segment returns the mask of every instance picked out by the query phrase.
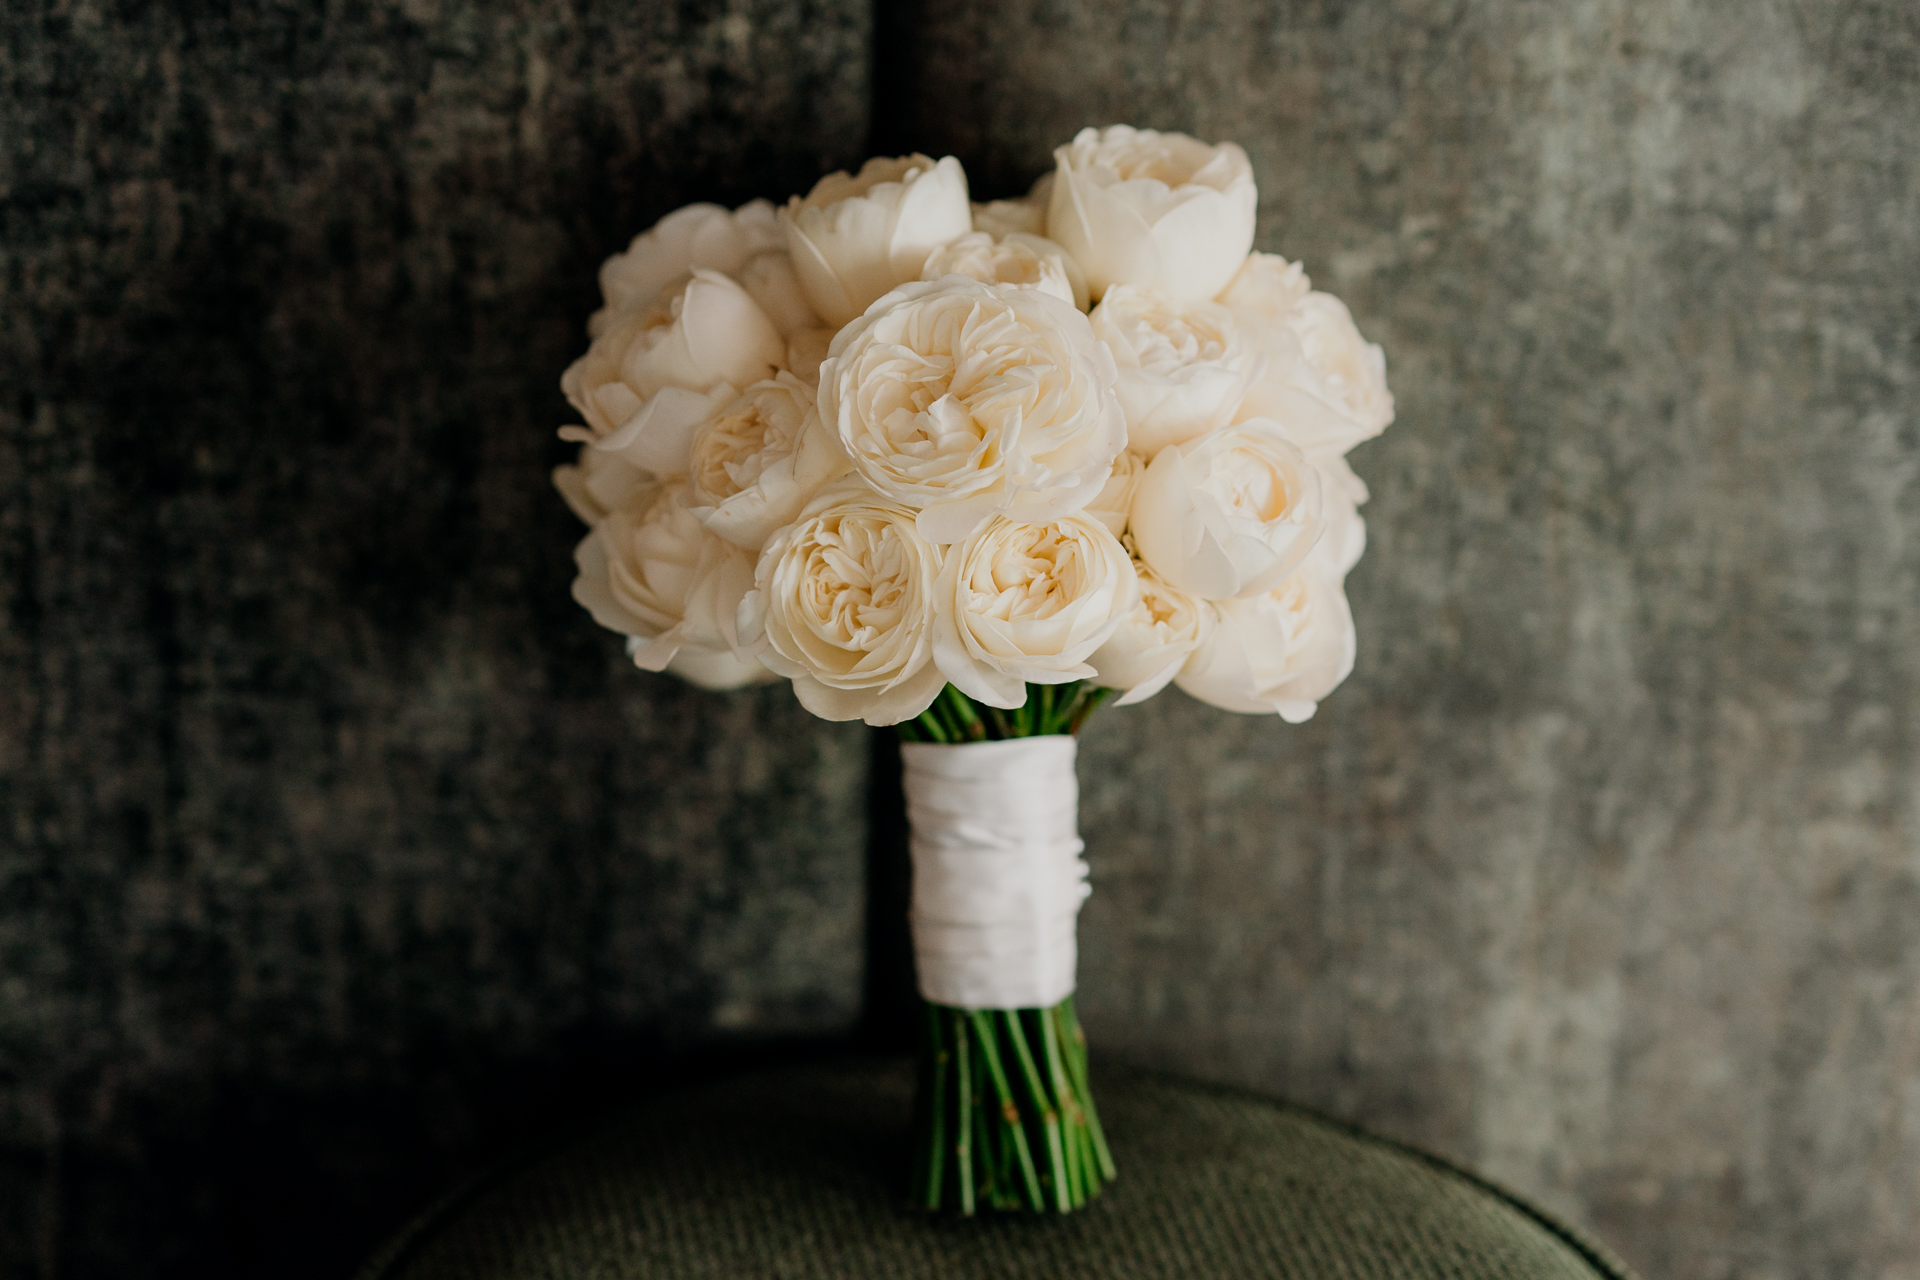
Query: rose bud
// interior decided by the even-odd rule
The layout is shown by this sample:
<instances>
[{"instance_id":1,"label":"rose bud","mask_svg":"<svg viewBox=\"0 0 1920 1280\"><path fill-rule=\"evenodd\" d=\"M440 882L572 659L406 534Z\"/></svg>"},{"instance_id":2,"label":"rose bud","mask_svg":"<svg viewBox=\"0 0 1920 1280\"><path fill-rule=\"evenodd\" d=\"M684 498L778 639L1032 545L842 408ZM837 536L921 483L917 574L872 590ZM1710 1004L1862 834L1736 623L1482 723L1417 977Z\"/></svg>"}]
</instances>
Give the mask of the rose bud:
<instances>
[{"instance_id":1,"label":"rose bud","mask_svg":"<svg viewBox=\"0 0 1920 1280\"><path fill-rule=\"evenodd\" d=\"M936 161L918 154L905 157L869 159L856 177L842 171L821 179L805 198L793 197L781 216L794 271L813 309L833 328L842 327L899 284L918 279L929 252L972 230L972 214L964 171L953 156Z\"/></svg>"},{"instance_id":2,"label":"rose bud","mask_svg":"<svg viewBox=\"0 0 1920 1280\"><path fill-rule=\"evenodd\" d=\"M1183 134L1138 130L1125 125L1082 130L1069 145L1057 149L1047 226L1049 236L1067 249L1086 272L1093 299L1099 300L1111 284L1132 284L1180 298L1210 299L1220 292L1244 261L1253 241L1257 197L1251 166L1245 152L1235 144L1208 145Z\"/></svg>"},{"instance_id":3,"label":"rose bud","mask_svg":"<svg viewBox=\"0 0 1920 1280\"><path fill-rule=\"evenodd\" d=\"M1257 420L1220 429L1187 443L1165 449L1153 459L1141 481L1130 514L1130 528L1142 558L1169 583L1204 599L1221 600L1269 589L1290 573L1308 554L1323 531L1320 477L1303 453L1271 422Z\"/></svg>"}]
</instances>

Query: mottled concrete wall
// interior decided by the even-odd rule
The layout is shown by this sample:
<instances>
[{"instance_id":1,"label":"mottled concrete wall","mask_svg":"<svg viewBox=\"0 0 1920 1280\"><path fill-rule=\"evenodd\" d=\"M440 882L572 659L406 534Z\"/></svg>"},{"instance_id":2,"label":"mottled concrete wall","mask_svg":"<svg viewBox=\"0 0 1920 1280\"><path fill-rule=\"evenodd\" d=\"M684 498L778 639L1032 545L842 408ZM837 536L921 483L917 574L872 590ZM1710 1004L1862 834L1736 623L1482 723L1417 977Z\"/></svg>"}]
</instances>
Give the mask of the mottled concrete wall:
<instances>
[{"instance_id":1,"label":"mottled concrete wall","mask_svg":"<svg viewBox=\"0 0 1920 1280\"><path fill-rule=\"evenodd\" d=\"M1147 3L926 4L892 24L891 91L916 95L891 136L959 153L983 183L1020 188L1078 126L1124 120L1244 141L1262 182L1262 246L1300 258L1386 348L1400 422L1353 458L1372 488L1370 550L1349 583L1362 639L1357 674L1304 729L1217 714L1175 695L1095 721L1082 774L1096 892L1083 917L1083 1004L1099 1042L1166 1065L1272 1087L1463 1158L1598 1230L1652 1278L1920 1275L1920 231L1920 8L1839 3Z\"/></svg>"},{"instance_id":2,"label":"mottled concrete wall","mask_svg":"<svg viewBox=\"0 0 1920 1280\"><path fill-rule=\"evenodd\" d=\"M682 201L785 193L862 154L869 118L864 4L573 5L425 3L401 7L46 5L0 16L0 1274L327 1275L474 1154L630 1086L626 1072L716 1038L844 1030L856 1003L865 738L809 720L779 691L712 699L633 672L565 598L573 525L542 480L599 258ZM1594 1227L1653 1278L1920 1275L1920 916L1920 178L1920 19L1910 4L1764 3L965 4L883 5L875 117L882 145L959 153L983 190L1022 187L1077 126L1123 119L1244 141L1263 181L1263 246L1300 258L1387 345L1401 422L1353 459L1373 487L1371 549L1350 583L1363 641L1355 678L1301 729L1207 712L1176 694L1095 720L1084 779L1097 891L1083 919L1083 1004L1107 1050L1277 1089L1466 1159Z\"/></svg>"},{"instance_id":3,"label":"mottled concrete wall","mask_svg":"<svg viewBox=\"0 0 1920 1280\"><path fill-rule=\"evenodd\" d=\"M685 5L409 2L405 4L9 4L0 31L0 1004L0 1275L334 1275L469 1160L579 1107L619 1096L658 1049L726 1037L844 1030L858 1013L867 740L860 731L813 722L780 690L718 700L637 672L567 598L577 526L545 482L566 410L556 380L582 345L598 261L663 212L691 199L779 195L861 155L867 116L867 11L839 0Z\"/></svg>"}]
</instances>

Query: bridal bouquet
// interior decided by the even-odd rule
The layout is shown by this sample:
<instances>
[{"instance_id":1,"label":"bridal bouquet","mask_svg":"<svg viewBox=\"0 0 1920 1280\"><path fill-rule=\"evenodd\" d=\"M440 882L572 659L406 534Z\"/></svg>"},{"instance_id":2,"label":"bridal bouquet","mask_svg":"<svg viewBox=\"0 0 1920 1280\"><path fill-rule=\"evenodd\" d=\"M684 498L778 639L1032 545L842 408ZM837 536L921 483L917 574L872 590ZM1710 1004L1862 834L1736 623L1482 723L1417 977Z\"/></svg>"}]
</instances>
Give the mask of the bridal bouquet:
<instances>
[{"instance_id":1,"label":"bridal bouquet","mask_svg":"<svg viewBox=\"0 0 1920 1280\"><path fill-rule=\"evenodd\" d=\"M600 624L624 635L633 662L716 690L783 678L815 716L897 726L903 745L914 873L912 917L919 988L926 1001L912 1197L922 1206L1070 1211L1115 1174L1089 1091L1084 1041L1074 1017L1075 919L1088 890L1076 827L1075 734L1101 702L1137 703L1171 684L1216 707L1303 722L1352 669L1356 637L1342 582L1364 548L1363 487L1343 456L1393 419L1381 348L1362 340L1346 307L1282 257L1252 251L1257 190L1241 147L1117 126L1080 132L1026 197L974 205L957 159L876 158L776 207L692 205L670 214L603 265L590 345L561 383L584 422L560 432L583 447L554 483L591 530L578 547L574 596Z\"/></svg>"}]
</instances>

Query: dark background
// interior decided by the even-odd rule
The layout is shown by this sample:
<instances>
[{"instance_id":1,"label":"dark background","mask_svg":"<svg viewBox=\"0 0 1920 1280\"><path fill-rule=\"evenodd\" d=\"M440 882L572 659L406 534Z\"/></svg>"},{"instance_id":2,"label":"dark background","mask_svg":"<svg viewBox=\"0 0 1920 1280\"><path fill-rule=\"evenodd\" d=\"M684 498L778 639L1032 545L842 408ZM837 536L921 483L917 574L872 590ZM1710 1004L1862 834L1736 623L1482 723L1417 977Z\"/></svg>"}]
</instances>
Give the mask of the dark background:
<instances>
[{"instance_id":1,"label":"dark background","mask_svg":"<svg viewBox=\"0 0 1920 1280\"><path fill-rule=\"evenodd\" d=\"M1901 0L1258 3L694 3L114 4L10 4L0 20L0 1276L337 1276L433 1193L514 1144L695 1070L849 1042L861 1023L867 928L867 846L893 851L883 743L806 716L783 689L710 696L637 671L567 597L576 526L545 481L599 260L680 203L785 196L876 149L957 153L983 196L1022 190L1077 127L1121 120L1243 142L1262 185L1261 246L1301 259L1386 348L1400 421L1352 459L1371 487L1369 552L1349 583L1362 639L1357 673L1306 727L1218 714L1175 693L1095 720L1081 776L1096 892L1082 919L1082 1009L1100 1053L1279 1091L1467 1162L1595 1230L1650 1277L1880 1277L1920 1270L1920 186L1920 11Z\"/></svg>"}]
</instances>

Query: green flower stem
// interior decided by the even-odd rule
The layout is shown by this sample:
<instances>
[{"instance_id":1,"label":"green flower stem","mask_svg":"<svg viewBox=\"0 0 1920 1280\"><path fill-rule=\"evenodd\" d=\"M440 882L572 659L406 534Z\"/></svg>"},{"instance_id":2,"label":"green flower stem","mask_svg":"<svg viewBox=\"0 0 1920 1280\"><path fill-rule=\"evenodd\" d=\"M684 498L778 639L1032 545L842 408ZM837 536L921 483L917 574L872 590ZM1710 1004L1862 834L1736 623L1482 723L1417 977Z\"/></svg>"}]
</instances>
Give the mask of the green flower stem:
<instances>
[{"instance_id":1,"label":"green flower stem","mask_svg":"<svg viewBox=\"0 0 1920 1280\"><path fill-rule=\"evenodd\" d=\"M995 1168L1004 1169L1009 1163L1005 1158L1009 1147L1021 1171L1028 1207L1039 1211L1046 1207L1017 1103L1002 1064L996 1041L998 1037L985 1012L975 1011L970 1014L970 1023L994 1086L998 1104L1003 1159Z\"/></svg>"},{"instance_id":2,"label":"green flower stem","mask_svg":"<svg viewBox=\"0 0 1920 1280\"><path fill-rule=\"evenodd\" d=\"M899 723L895 728L902 741L948 744L1048 735L1077 735L1088 717L1117 691L1076 681L1060 685L1028 685L1026 703L1010 711L978 704L949 683L927 709L913 719Z\"/></svg>"},{"instance_id":3,"label":"green flower stem","mask_svg":"<svg viewBox=\"0 0 1920 1280\"><path fill-rule=\"evenodd\" d=\"M954 1108L959 1113L954 1125L954 1190L960 1194L960 1212L972 1218L975 1187L973 1180L973 1050L966 1031L966 1014L958 1009L947 1009L954 1048L954 1065L959 1068L954 1075ZM944 1105L936 1097L932 1105Z\"/></svg>"},{"instance_id":4,"label":"green flower stem","mask_svg":"<svg viewBox=\"0 0 1920 1280\"><path fill-rule=\"evenodd\" d=\"M922 1034L910 1196L915 1207L973 1215L978 1208L1064 1214L1085 1206L1116 1173L1091 1097L1084 1041L1070 998L1050 1008L968 1011L929 1003ZM949 684L919 716L896 726L901 741L953 744L1047 735L1077 735L1086 721L1116 691L1077 681L1059 685L1028 685L1025 704L1010 710L980 705Z\"/></svg>"},{"instance_id":5,"label":"green flower stem","mask_svg":"<svg viewBox=\"0 0 1920 1280\"><path fill-rule=\"evenodd\" d=\"M1085 1206L1115 1176L1088 1088L1081 1034L1069 1001L1047 1009L969 1011L929 1004L922 1045L921 1096L916 1099L916 1123L927 1130L915 1136L911 1202L917 1207L973 1215L979 1208L1064 1214Z\"/></svg>"},{"instance_id":6,"label":"green flower stem","mask_svg":"<svg viewBox=\"0 0 1920 1280\"><path fill-rule=\"evenodd\" d=\"M987 737L986 728L972 702L954 686L946 685L938 699L946 704L953 719L962 731L958 740L981 741Z\"/></svg>"},{"instance_id":7,"label":"green flower stem","mask_svg":"<svg viewBox=\"0 0 1920 1280\"><path fill-rule=\"evenodd\" d=\"M1089 1077L1085 1038L1074 1011L1073 1000L1070 995L1056 1009L1063 1041L1068 1051L1069 1070L1075 1082L1075 1098L1087 1111L1084 1129L1092 1144L1102 1174L1110 1181L1116 1176L1115 1166L1094 1108L1088 1081Z\"/></svg>"}]
</instances>

